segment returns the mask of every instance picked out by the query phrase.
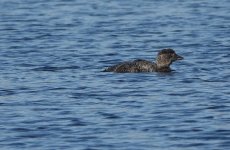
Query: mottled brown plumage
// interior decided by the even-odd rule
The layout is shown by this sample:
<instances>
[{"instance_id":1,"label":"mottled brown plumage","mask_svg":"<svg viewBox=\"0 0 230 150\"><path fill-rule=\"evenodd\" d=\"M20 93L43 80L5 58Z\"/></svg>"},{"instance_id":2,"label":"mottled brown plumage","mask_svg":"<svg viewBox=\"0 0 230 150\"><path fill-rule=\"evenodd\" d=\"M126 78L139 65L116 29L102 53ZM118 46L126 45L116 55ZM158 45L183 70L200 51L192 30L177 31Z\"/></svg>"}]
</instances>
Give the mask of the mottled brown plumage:
<instances>
[{"instance_id":1,"label":"mottled brown plumage","mask_svg":"<svg viewBox=\"0 0 230 150\"><path fill-rule=\"evenodd\" d=\"M107 69L103 70L106 72L116 72L120 73L133 72L133 73L140 72L169 72L171 71L170 66L172 63L173 62L177 60L182 60L183 58L175 53L175 51L169 48L159 51L157 56L156 61L155 63L150 61L138 59L138 60L124 62L107 68Z\"/></svg>"}]
</instances>

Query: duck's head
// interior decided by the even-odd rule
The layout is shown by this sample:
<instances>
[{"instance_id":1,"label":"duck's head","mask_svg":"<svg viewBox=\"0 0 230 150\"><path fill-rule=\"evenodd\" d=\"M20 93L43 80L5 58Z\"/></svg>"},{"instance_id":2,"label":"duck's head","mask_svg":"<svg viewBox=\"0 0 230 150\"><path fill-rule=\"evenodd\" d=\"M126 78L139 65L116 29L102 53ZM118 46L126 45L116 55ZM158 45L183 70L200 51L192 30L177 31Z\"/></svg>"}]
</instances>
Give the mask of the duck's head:
<instances>
[{"instance_id":1,"label":"duck's head","mask_svg":"<svg viewBox=\"0 0 230 150\"><path fill-rule=\"evenodd\" d=\"M160 68L169 67L172 63L173 62L178 60L182 60L183 58L184 57L178 55L178 53L177 55L173 49L167 48L168 49L164 49L160 51L159 52L157 56L156 63L158 68Z\"/></svg>"}]
</instances>

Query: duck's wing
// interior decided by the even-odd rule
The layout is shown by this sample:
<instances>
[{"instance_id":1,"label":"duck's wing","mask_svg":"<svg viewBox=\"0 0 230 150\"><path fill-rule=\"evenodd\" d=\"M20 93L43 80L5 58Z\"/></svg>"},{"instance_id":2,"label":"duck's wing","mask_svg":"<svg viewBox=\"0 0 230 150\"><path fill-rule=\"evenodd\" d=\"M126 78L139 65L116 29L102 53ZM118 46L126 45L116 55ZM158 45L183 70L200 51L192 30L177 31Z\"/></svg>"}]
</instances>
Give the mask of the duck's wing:
<instances>
[{"instance_id":1,"label":"duck's wing","mask_svg":"<svg viewBox=\"0 0 230 150\"><path fill-rule=\"evenodd\" d=\"M133 62L131 61L126 61L128 62L123 62L109 67L104 70L104 72L128 72L129 68L131 67Z\"/></svg>"},{"instance_id":2,"label":"duck's wing","mask_svg":"<svg viewBox=\"0 0 230 150\"><path fill-rule=\"evenodd\" d=\"M156 64L150 61L139 59L138 59L134 61L136 68L138 68L139 72L152 72L156 71Z\"/></svg>"},{"instance_id":3,"label":"duck's wing","mask_svg":"<svg viewBox=\"0 0 230 150\"><path fill-rule=\"evenodd\" d=\"M149 61L144 60L140 59L132 61L126 62L125 62L109 67L103 71L110 72L120 72L118 73L127 72L150 72L155 71L155 64Z\"/></svg>"}]
</instances>

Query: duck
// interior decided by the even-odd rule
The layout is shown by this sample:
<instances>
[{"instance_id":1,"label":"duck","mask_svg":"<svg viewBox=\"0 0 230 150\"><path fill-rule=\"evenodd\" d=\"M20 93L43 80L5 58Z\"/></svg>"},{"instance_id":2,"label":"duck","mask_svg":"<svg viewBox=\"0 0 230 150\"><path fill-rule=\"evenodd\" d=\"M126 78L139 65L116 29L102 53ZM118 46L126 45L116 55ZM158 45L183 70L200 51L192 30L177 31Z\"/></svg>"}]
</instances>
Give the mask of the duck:
<instances>
[{"instance_id":1,"label":"duck","mask_svg":"<svg viewBox=\"0 0 230 150\"><path fill-rule=\"evenodd\" d=\"M171 72L172 70L170 67L170 65L174 62L179 60L183 60L184 58L176 53L173 49L169 48L165 48L165 49L160 50L157 55L156 60L155 62L150 61L141 59L137 59L132 61L128 61L122 62L118 64L108 67L107 68L103 70L103 72L107 72L126 73L130 73L149 72Z\"/></svg>"}]
</instances>

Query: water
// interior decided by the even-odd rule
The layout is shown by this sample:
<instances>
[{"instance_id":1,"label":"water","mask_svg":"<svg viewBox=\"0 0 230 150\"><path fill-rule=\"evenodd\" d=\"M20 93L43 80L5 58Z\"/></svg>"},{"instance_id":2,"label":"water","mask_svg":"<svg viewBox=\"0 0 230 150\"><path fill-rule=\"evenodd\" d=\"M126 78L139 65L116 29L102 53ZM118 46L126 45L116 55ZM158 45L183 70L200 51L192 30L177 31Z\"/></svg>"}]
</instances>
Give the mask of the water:
<instances>
[{"instance_id":1,"label":"water","mask_svg":"<svg viewBox=\"0 0 230 150\"><path fill-rule=\"evenodd\" d=\"M174 0L147 0L141 1L137 0L123 1L96 0L92 1L72 0L67 1L61 0L48 1L42 0L17 0L1 0L0 5L0 103L0 143L1 149L44 149L111 150L150 150L154 149L165 150L226 150L230 148L230 89L230 29L230 0L202 0L196 1ZM172 65L174 72L165 74L157 73L119 74L100 72L106 67L119 62L139 58L153 60L160 49L168 47L172 48L185 59Z\"/></svg>"}]
</instances>

